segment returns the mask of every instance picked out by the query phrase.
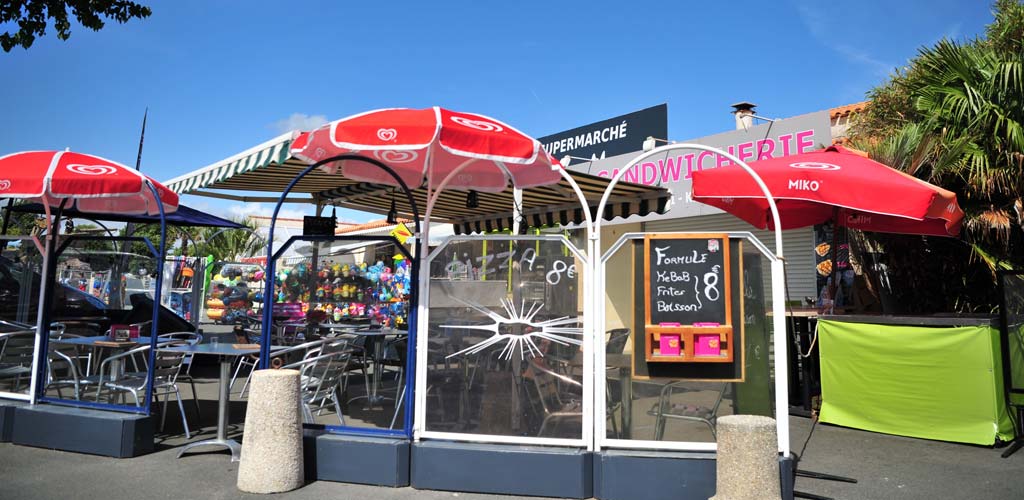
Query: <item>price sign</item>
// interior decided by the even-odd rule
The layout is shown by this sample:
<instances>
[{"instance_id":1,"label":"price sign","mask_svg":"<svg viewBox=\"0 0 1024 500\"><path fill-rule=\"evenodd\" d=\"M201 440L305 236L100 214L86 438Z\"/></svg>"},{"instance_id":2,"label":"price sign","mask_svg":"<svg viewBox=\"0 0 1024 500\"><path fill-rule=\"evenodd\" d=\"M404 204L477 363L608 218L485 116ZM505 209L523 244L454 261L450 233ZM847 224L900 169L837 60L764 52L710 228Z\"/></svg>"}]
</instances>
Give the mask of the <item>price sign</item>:
<instances>
[{"instance_id":1,"label":"price sign","mask_svg":"<svg viewBox=\"0 0 1024 500\"><path fill-rule=\"evenodd\" d=\"M696 238L648 238L645 242L645 258L647 265L647 324L675 323L683 325L691 325L695 323L728 323L728 311L729 299L726 291L728 280L727 258L728 254L727 238L700 237Z\"/></svg>"},{"instance_id":2,"label":"price sign","mask_svg":"<svg viewBox=\"0 0 1024 500\"><path fill-rule=\"evenodd\" d=\"M645 237L643 254L644 266L645 355L648 362L700 362L727 363L733 360L730 262L728 234L650 234Z\"/></svg>"}]
</instances>

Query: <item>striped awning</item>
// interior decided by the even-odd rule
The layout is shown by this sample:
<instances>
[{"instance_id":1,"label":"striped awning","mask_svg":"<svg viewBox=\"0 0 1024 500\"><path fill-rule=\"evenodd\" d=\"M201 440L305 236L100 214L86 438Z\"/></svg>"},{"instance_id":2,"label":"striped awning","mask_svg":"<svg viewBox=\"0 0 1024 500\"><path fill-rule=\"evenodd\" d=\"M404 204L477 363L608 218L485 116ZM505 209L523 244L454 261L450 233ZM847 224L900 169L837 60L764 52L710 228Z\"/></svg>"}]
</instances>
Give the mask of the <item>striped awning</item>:
<instances>
[{"instance_id":1,"label":"striped awning","mask_svg":"<svg viewBox=\"0 0 1024 500\"><path fill-rule=\"evenodd\" d=\"M169 188L179 194L186 194L196 190L210 187L236 176L257 170L272 164L284 163L289 157L289 148L297 133L289 132L234 156L188 174L173 179L164 184Z\"/></svg>"},{"instance_id":2,"label":"striped awning","mask_svg":"<svg viewBox=\"0 0 1024 500\"><path fill-rule=\"evenodd\" d=\"M308 164L288 154L293 134L285 134L247 151L167 182L167 186L179 193L203 196L224 197L227 191L280 193ZM292 193L305 193L324 204L387 215L393 198L400 216L412 218L412 214L405 197L391 186L355 181L317 169L296 183ZM477 192L477 206L468 208L466 191L448 190L442 192L433 208L432 221L454 223L456 233L484 232L511 229L513 220L513 191L509 189L500 193ZM577 224L585 221L583 209L569 182L563 179L557 184L525 189L523 193L521 222L530 227ZM667 212L671 193L665 188L618 182L602 216L606 219ZM580 187L592 217L596 217L597 206L609 183L609 179L575 171L569 173ZM422 217L427 202L427 189L420 187L412 192Z\"/></svg>"}]
</instances>

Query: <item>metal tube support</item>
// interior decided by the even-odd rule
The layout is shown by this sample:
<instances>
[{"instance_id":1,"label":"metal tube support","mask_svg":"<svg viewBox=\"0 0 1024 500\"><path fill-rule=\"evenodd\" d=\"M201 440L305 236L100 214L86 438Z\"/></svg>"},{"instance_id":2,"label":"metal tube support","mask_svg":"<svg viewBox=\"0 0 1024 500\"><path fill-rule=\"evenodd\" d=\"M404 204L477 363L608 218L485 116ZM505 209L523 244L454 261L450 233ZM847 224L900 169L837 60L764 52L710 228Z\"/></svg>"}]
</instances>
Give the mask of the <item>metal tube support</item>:
<instances>
[{"instance_id":1,"label":"metal tube support","mask_svg":"<svg viewBox=\"0 0 1024 500\"><path fill-rule=\"evenodd\" d=\"M658 147L644 153L631 160L629 164L637 164L650 157L676 149L693 149L715 153L733 162L749 174L761 190L770 208L774 230L775 242L775 259L771 263L772 275L774 342L776 350L775 363L776 419L778 430L779 449L785 457L790 455L789 431L789 421L787 395L788 381L785 338L785 287L783 267L783 246L779 213L774 198L761 177L746 163L730 153L714 147L692 143L678 143ZM605 191L598 206L597 216L594 222L594 238L596 242L596 250L600 250L600 234L602 215L615 186L630 168L624 168L615 173ZM602 306L602 323L604 319ZM604 266L600 266L601 274ZM599 373L603 370L595 370Z\"/></svg>"},{"instance_id":2,"label":"metal tube support","mask_svg":"<svg viewBox=\"0 0 1024 500\"><path fill-rule=\"evenodd\" d=\"M223 441L227 441L226 430L229 418L229 385L231 366L232 364L229 357L221 356L219 360L220 370L219 386L218 407L217 440Z\"/></svg>"}]
</instances>

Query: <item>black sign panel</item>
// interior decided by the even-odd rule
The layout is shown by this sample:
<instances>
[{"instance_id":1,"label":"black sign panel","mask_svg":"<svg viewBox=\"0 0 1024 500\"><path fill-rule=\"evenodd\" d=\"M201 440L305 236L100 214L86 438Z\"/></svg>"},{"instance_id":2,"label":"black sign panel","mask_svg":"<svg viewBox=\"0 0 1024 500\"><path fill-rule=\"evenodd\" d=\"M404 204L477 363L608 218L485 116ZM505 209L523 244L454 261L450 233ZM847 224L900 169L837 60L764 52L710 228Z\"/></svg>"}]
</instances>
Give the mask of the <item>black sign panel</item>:
<instances>
[{"instance_id":1,"label":"black sign panel","mask_svg":"<svg viewBox=\"0 0 1024 500\"><path fill-rule=\"evenodd\" d=\"M669 323L684 325L707 323L728 324L727 305L729 299L725 260L727 239L715 234L702 237L672 238L647 238L645 246L645 254L647 281L646 287L649 324L654 325Z\"/></svg>"},{"instance_id":2,"label":"black sign panel","mask_svg":"<svg viewBox=\"0 0 1024 500\"><path fill-rule=\"evenodd\" d=\"M615 156L642 150L644 141L649 137L665 139L667 135L667 103L652 107L547 136L538 139L548 152L559 159L567 155L590 159L598 159ZM583 161L574 159L569 164L573 164Z\"/></svg>"},{"instance_id":3,"label":"black sign panel","mask_svg":"<svg viewBox=\"0 0 1024 500\"><path fill-rule=\"evenodd\" d=\"M645 297L649 291L646 276L647 267L643 256L647 253L646 242L638 240L634 244L634 301L633 328L638 334L632 335L633 352L631 365L634 379L659 379L743 382L747 377L746 360L752 346L747 343L745 329L756 328L754 356L766 356L768 343L763 305L763 286L757 269L750 268L761 255L755 250L751 255L745 255L743 240L731 239L728 259L731 272L727 273L730 290L746 290L749 284L750 291L758 296L757 300L746 299L746 294L737 293L735 298L744 300L744 308L736 304L729 308L729 319L726 323L737 326L732 336L733 361L726 363L652 363L645 360L644 354L651 337L642 333L649 329L645 301ZM745 405L752 414L758 406L749 400ZM753 317L747 320L743 318L744 313ZM761 360L762 365L767 369L767 361ZM755 270L748 276L748 268ZM761 390L760 385L753 390Z\"/></svg>"},{"instance_id":4,"label":"black sign panel","mask_svg":"<svg viewBox=\"0 0 1024 500\"><path fill-rule=\"evenodd\" d=\"M336 219L331 217L304 216L303 221L303 236L334 236L336 227Z\"/></svg>"}]
</instances>

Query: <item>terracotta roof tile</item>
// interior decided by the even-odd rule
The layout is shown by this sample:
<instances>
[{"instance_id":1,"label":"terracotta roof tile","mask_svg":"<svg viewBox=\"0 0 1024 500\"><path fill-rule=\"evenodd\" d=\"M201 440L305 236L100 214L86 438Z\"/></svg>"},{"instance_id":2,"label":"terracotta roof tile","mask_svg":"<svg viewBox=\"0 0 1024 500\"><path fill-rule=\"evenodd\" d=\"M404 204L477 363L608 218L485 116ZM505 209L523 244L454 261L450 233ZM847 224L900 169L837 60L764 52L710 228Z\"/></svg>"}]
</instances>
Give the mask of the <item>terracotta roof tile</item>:
<instances>
[{"instance_id":1,"label":"terracotta roof tile","mask_svg":"<svg viewBox=\"0 0 1024 500\"><path fill-rule=\"evenodd\" d=\"M864 110L868 103L867 101L860 102L841 106L830 109L830 118L834 119L840 117L848 116L848 115L860 112Z\"/></svg>"}]
</instances>

